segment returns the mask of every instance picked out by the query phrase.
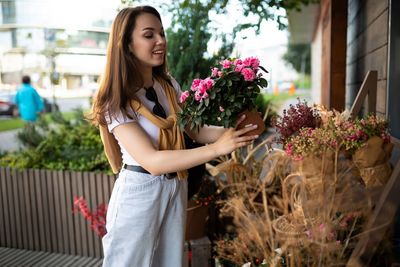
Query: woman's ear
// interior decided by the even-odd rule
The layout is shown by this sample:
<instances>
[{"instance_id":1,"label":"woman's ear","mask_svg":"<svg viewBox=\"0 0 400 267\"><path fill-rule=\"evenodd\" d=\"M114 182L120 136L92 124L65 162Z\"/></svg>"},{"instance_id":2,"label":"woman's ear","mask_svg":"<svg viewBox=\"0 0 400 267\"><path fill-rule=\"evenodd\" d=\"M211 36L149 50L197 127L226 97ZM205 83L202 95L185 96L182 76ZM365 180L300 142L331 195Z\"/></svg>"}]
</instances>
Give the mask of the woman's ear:
<instances>
[{"instance_id":1,"label":"woman's ear","mask_svg":"<svg viewBox=\"0 0 400 267\"><path fill-rule=\"evenodd\" d=\"M133 46L131 42L128 46L130 52L133 54Z\"/></svg>"}]
</instances>

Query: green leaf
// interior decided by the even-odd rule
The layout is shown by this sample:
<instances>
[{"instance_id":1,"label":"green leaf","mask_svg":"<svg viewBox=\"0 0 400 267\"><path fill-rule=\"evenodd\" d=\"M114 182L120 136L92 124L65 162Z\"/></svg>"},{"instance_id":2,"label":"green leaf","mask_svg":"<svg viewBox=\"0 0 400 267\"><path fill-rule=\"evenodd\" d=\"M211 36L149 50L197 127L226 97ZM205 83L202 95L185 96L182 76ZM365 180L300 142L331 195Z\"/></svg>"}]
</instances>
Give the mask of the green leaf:
<instances>
[{"instance_id":1,"label":"green leaf","mask_svg":"<svg viewBox=\"0 0 400 267\"><path fill-rule=\"evenodd\" d=\"M225 119L223 124L224 128L229 128L230 124L230 123L229 119Z\"/></svg>"},{"instance_id":2,"label":"green leaf","mask_svg":"<svg viewBox=\"0 0 400 267\"><path fill-rule=\"evenodd\" d=\"M267 80L263 79L260 79L259 82L260 86L264 88L265 88L269 85L268 84Z\"/></svg>"},{"instance_id":3,"label":"green leaf","mask_svg":"<svg viewBox=\"0 0 400 267\"><path fill-rule=\"evenodd\" d=\"M215 91L214 90L210 92L209 97L211 100L215 99L216 95Z\"/></svg>"},{"instance_id":4,"label":"green leaf","mask_svg":"<svg viewBox=\"0 0 400 267\"><path fill-rule=\"evenodd\" d=\"M264 67L260 66L258 67L261 69L266 73L269 73Z\"/></svg>"},{"instance_id":5,"label":"green leaf","mask_svg":"<svg viewBox=\"0 0 400 267\"><path fill-rule=\"evenodd\" d=\"M209 105L210 99L208 98L206 98L204 102L206 107L210 106Z\"/></svg>"},{"instance_id":6,"label":"green leaf","mask_svg":"<svg viewBox=\"0 0 400 267\"><path fill-rule=\"evenodd\" d=\"M231 78L232 81L240 81L241 80L240 76L236 75L233 75Z\"/></svg>"}]
</instances>

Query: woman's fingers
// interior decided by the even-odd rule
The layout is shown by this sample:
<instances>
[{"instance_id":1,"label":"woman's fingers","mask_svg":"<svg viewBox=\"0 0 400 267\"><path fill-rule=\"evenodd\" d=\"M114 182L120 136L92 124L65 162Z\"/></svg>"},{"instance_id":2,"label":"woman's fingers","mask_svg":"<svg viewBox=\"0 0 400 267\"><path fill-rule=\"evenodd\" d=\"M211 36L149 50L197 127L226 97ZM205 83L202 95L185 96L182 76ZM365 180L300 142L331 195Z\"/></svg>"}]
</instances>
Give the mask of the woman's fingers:
<instances>
[{"instance_id":1,"label":"woman's fingers","mask_svg":"<svg viewBox=\"0 0 400 267\"><path fill-rule=\"evenodd\" d=\"M246 118L246 116L244 113L237 121L235 126L235 130L241 122Z\"/></svg>"},{"instance_id":2,"label":"woman's fingers","mask_svg":"<svg viewBox=\"0 0 400 267\"><path fill-rule=\"evenodd\" d=\"M235 138L235 140L236 148L238 148L249 145L257 138L258 138L258 135L252 135L248 136L240 136Z\"/></svg>"},{"instance_id":3,"label":"woman's fingers","mask_svg":"<svg viewBox=\"0 0 400 267\"><path fill-rule=\"evenodd\" d=\"M239 130L238 130L235 132L236 136L240 136L257 128L259 126L257 125L249 124L251 125L247 125L243 128Z\"/></svg>"},{"instance_id":4,"label":"woman's fingers","mask_svg":"<svg viewBox=\"0 0 400 267\"><path fill-rule=\"evenodd\" d=\"M257 135L252 135L248 136L245 136L237 137L236 140L237 143L246 142L250 142L257 138L259 136Z\"/></svg>"}]
</instances>

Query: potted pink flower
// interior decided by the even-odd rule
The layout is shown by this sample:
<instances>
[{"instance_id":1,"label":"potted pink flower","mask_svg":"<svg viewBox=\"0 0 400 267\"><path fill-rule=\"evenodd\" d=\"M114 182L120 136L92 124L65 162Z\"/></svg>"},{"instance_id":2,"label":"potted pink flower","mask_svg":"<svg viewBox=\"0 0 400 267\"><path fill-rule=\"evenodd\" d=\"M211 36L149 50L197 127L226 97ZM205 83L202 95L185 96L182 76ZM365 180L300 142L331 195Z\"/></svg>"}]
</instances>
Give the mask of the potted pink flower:
<instances>
[{"instance_id":1,"label":"potted pink flower","mask_svg":"<svg viewBox=\"0 0 400 267\"><path fill-rule=\"evenodd\" d=\"M222 61L219 66L211 68L211 76L204 79L194 79L190 89L182 94L180 100L182 107L182 111L178 113L179 122L181 129L189 126L191 130L196 130L205 125L211 125L222 126L226 128L234 126L239 115L245 111L256 111L256 99L260 92L260 88L266 87L268 84L260 71L268 72L259 64L259 60L255 57L249 57L244 59L226 59ZM261 133L265 127L260 115L262 125L258 127ZM248 114L247 117L252 117Z\"/></svg>"}]
</instances>

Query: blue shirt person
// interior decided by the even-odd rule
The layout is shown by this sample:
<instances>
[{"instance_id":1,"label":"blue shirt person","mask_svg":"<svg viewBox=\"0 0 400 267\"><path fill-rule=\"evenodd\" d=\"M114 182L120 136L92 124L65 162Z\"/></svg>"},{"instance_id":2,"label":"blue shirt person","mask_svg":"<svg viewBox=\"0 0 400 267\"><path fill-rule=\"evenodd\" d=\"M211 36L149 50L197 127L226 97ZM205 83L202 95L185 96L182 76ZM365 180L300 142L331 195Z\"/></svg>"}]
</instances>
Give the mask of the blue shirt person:
<instances>
[{"instance_id":1,"label":"blue shirt person","mask_svg":"<svg viewBox=\"0 0 400 267\"><path fill-rule=\"evenodd\" d=\"M44 107L44 104L42 99L34 87L31 86L30 81L30 76L23 76L22 81L22 86L19 88L15 97L15 102L18 107L20 116L23 120L28 121L37 121L38 113L42 111Z\"/></svg>"}]
</instances>

